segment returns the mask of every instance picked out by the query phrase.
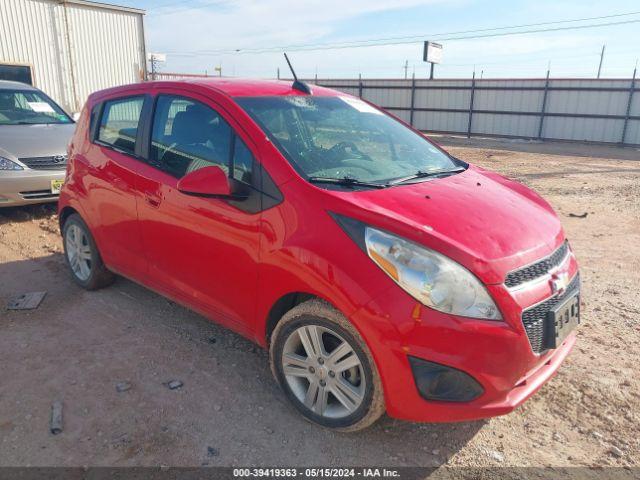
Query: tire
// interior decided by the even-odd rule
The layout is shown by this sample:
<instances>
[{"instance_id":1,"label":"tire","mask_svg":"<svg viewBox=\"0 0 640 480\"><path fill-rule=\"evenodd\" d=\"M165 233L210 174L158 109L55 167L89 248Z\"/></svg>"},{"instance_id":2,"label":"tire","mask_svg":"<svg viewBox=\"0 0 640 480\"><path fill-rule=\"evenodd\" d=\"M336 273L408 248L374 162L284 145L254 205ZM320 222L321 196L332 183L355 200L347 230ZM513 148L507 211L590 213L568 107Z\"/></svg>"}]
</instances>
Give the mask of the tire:
<instances>
[{"instance_id":1,"label":"tire","mask_svg":"<svg viewBox=\"0 0 640 480\"><path fill-rule=\"evenodd\" d=\"M293 406L309 421L330 429L346 432L361 430L373 424L385 411L384 397L381 380L372 356L367 346L353 325L338 311L326 302L319 300L309 300L295 307L285 314L277 325L271 337L270 348L270 363L273 374ZM318 346L323 350L317 356Z\"/></svg>"},{"instance_id":2,"label":"tire","mask_svg":"<svg viewBox=\"0 0 640 480\"><path fill-rule=\"evenodd\" d=\"M72 214L66 219L62 230L65 259L74 280L78 285L88 290L95 290L112 284L116 276L105 267L96 244L87 225L78 214Z\"/></svg>"}]
</instances>

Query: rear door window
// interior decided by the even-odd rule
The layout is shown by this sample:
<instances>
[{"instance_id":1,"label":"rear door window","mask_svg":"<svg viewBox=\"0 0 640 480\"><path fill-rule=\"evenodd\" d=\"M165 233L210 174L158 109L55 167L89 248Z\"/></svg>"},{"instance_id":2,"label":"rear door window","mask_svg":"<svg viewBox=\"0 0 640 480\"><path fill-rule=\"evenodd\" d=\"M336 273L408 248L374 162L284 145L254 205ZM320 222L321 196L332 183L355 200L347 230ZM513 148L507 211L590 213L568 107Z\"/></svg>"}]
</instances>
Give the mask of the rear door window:
<instances>
[{"instance_id":1,"label":"rear door window","mask_svg":"<svg viewBox=\"0 0 640 480\"><path fill-rule=\"evenodd\" d=\"M129 154L134 154L137 135L142 110L144 102L144 96L138 96L122 99L110 100L105 102L103 108L97 136L97 140L101 143L115 148Z\"/></svg>"}]
</instances>

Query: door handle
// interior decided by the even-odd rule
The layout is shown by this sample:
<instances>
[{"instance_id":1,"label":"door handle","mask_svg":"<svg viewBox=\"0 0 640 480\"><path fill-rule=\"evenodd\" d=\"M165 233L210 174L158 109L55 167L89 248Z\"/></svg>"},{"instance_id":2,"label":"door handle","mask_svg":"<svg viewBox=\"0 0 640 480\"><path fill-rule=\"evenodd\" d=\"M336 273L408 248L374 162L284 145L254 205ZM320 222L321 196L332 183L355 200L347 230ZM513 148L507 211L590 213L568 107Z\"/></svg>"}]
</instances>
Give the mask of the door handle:
<instances>
[{"instance_id":1,"label":"door handle","mask_svg":"<svg viewBox=\"0 0 640 480\"><path fill-rule=\"evenodd\" d=\"M145 191L144 193L145 201L150 205L155 208L159 207L159 206L161 202L161 198L157 193L150 191Z\"/></svg>"}]
</instances>

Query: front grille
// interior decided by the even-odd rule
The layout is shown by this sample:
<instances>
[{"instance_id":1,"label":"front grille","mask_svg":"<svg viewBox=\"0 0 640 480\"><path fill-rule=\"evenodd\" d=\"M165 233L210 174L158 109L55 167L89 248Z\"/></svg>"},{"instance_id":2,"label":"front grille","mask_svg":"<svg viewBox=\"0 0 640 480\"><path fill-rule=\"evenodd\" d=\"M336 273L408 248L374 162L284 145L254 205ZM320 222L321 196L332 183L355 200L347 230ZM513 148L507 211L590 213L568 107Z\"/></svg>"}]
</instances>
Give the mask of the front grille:
<instances>
[{"instance_id":1,"label":"front grille","mask_svg":"<svg viewBox=\"0 0 640 480\"><path fill-rule=\"evenodd\" d=\"M533 351L538 354L547 350L549 343L548 338L556 333L547 327L547 315L549 311L559 303L580 288L580 281L579 274L576 274L563 293L550 298L537 305L523 311L522 314L522 321Z\"/></svg>"},{"instance_id":2,"label":"front grille","mask_svg":"<svg viewBox=\"0 0 640 480\"><path fill-rule=\"evenodd\" d=\"M28 167L32 169L45 170L61 170L66 169L67 163L67 155L57 155L53 156L32 157L22 158L18 159Z\"/></svg>"},{"instance_id":3,"label":"front grille","mask_svg":"<svg viewBox=\"0 0 640 480\"><path fill-rule=\"evenodd\" d=\"M24 191L19 193L25 200L34 199L57 198L60 196L58 194L54 194L49 190L37 190L33 191Z\"/></svg>"},{"instance_id":4,"label":"front grille","mask_svg":"<svg viewBox=\"0 0 640 480\"><path fill-rule=\"evenodd\" d=\"M546 275L549 271L558 266L566 256L568 252L568 242L566 241L554 252L549 256L532 264L509 273L506 278L505 283L506 286L511 288Z\"/></svg>"}]
</instances>

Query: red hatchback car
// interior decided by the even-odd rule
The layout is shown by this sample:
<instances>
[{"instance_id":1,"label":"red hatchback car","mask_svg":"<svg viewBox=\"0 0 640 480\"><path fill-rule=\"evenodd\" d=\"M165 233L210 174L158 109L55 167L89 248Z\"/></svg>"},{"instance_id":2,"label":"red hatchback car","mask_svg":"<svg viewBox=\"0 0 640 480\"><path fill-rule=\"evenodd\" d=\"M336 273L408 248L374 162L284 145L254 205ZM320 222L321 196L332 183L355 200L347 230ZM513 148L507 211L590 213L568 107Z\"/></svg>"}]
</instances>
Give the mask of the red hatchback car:
<instances>
[{"instance_id":1,"label":"red hatchback car","mask_svg":"<svg viewBox=\"0 0 640 480\"><path fill-rule=\"evenodd\" d=\"M553 375L574 345L580 306L578 265L558 219L547 202L525 186L455 158L398 119L357 98L322 87L301 88L288 82L219 79L137 84L98 92L89 97L69 148L69 167L58 205L67 261L76 283L90 290L110 284L116 272L185 305L269 349L273 373L291 402L308 420L338 430L356 430L372 424L385 410L392 417L417 421L459 421L506 414L522 403Z\"/></svg>"}]
</instances>

